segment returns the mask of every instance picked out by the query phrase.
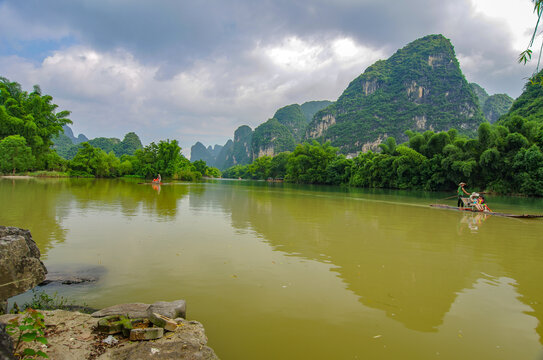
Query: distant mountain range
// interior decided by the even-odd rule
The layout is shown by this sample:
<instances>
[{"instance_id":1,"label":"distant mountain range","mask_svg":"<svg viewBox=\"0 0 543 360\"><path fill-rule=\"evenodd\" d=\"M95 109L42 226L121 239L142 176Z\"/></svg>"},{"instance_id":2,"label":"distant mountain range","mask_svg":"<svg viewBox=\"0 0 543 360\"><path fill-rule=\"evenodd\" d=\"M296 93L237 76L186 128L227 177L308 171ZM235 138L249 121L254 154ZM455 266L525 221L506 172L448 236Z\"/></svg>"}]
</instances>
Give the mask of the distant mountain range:
<instances>
[{"instance_id":1,"label":"distant mountain range","mask_svg":"<svg viewBox=\"0 0 543 360\"><path fill-rule=\"evenodd\" d=\"M406 140L405 130L421 131L445 131L453 127L467 135L474 135L479 125L485 121L494 122L509 110L514 99L505 94L490 95L480 86L474 83L469 84L462 73L451 42L441 35L430 35L414 41L398 51L386 60L379 60L354 79L335 102L323 101L289 105L278 110L273 117L253 130L247 126L241 126L236 130L233 141L229 140L218 153L200 143L195 144L191 149L191 161L202 159L209 165L224 169L237 164L246 164L261 156L268 155L272 156L281 152L293 150L297 143L314 140L321 142L329 141L344 154L355 154L362 151L379 150L378 145L388 137L394 137L400 142Z\"/></svg>"},{"instance_id":2,"label":"distant mountain range","mask_svg":"<svg viewBox=\"0 0 543 360\"><path fill-rule=\"evenodd\" d=\"M72 129L68 126L63 126L64 133L52 139L54 144L53 147L61 157L70 160L74 158L82 142L87 142L93 146L101 149L108 153L113 151L117 157L124 155L132 155L138 149L144 148L137 134L133 132L127 133L122 141L117 138L108 138L100 137L89 140L85 135L79 134L77 138L74 135Z\"/></svg>"},{"instance_id":3,"label":"distant mountain range","mask_svg":"<svg viewBox=\"0 0 543 360\"><path fill-rule=\"evenodd\" d=\"M330 105L331 101L324 100L307 102L301 105L297 104L288 105L276 111L273 117L257 127L254 131L247 125L240 126L234 133L234 140L228 140L218 153L216 151L218 144L211 151L211 146L205 147L202 143L198 142L191 147L191 161L205 160L208 166L215 166L222 170L235 165L243 165L251 163L254 159L264 155L274 155L284 151L292 151L301 140L310 121L318 111Z\"/></svg>"}]
</instances>

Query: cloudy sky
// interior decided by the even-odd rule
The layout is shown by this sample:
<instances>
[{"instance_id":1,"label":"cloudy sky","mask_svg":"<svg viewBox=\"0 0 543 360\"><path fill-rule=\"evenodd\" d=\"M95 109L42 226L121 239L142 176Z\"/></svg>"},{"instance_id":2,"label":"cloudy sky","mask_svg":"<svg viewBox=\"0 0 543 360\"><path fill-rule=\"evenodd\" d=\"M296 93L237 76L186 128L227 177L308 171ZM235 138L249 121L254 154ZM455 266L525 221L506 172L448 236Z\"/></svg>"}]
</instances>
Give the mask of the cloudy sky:
<instances>
[{"instance_id":1,"label":"cloudy sky","mask_svg":"<svg viewBox=\"0 0 543 360\"><path fill-rule=\"evenodd\" d=\"M128 131L135 131L145 144L167 138L179 140L186 155L196 141L211 144L224 144L238 126L246 124L253 128L273 116L276 109L289 104L323 99L336 100L351 80L378 59L385 59L410 42L425 35L440 33L452 41L467 81L480 83L490 94L506 93L513 97L519 96L526 79L535 69L535 62L527 66L517 64L518 53L527 47L535 21L532 2L528 0L459 0L447 1L425 0L209 0L187 1L161 0L150 1L136 0L0 0L0 75L21 84L27 91L36 83L63 109L70 110L74 133L83 133L90 138L101 136L122 138Z\"/></svg>"}]
</instances>

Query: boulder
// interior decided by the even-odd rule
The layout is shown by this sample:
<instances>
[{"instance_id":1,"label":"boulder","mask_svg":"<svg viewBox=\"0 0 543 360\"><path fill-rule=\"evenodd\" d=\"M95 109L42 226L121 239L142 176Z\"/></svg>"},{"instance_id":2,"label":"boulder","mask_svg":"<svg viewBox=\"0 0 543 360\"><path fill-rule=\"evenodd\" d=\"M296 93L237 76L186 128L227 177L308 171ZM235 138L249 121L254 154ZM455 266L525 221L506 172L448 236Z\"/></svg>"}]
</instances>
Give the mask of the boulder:
<instances>
[{"instance_id":1,"label":"boulder","mask_svg":"<svg viewBox=\"0 0 543 360\"><path fill-rule=\"evenodd\" d=\"M1 301L24 292L34 287L45 279L45 275L47 271L44 265L40 260L40 252L29 231L21 228L0 226L0 299Z\"/></svg>"},{"instance_id":2,"label":"boulder","mask_svg":"<svg viewBox=\"0 0 543 360\"><path fill-rule=\"evenodd\" d=\"M157 313L171 319L174 319L179 317L186 318L186 304L185 300L178 300L170 302L159 301L151 304L147 310L148 316L152 315L153 313Z\"/></svg>"},{"instance_id":3,"label":"boulder","mask_svg":"<svg viewBox=\"0 0 543 360\"><path fill-rule=\"evenodd\" d=\"M142 303L129 303L127 304L121 304L108 307L95 312L90 315L93 317L103 317L115 315L123 315L128 317L132 319L139 318L144 318L148 316L147 311L150 305Z\"/></svg>"},{"instance_id":4,"label":"boulder","mask_svg":"<svg viewBox=\"0 0 543 360\"><path fill-rule=\"evenodd\" d=\"M166 317L173 319L180 317L186 318L186 304L185 300L177 300L171 302L159 301L152 304L136 303L121 304L108 307L90 314L94 317L102 317L114 315L123 315L133 319L136 318L149 318L153 313L157 313Z\"/></svg>"},{"instance_id":5,"label":"boulder","mask_svg":"<svg viewBox=\"0 0 543 360\"><path fill-rule=\"evenodd\" d=\"M57 285L72 285L90 283L96 282L106 271L104 266L73 264L66 264L59 266L53 266L48 268L48 273L45 280L37 286L45 286L50 284Z\"/></svg>"}]
</instances>

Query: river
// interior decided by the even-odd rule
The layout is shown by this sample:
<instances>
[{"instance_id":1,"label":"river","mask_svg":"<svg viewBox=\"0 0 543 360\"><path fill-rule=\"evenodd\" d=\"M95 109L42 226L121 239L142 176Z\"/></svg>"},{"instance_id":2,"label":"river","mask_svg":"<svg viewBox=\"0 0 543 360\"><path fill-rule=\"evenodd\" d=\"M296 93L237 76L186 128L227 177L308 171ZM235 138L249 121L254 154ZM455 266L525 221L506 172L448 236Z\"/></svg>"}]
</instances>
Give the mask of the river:
<instances>
[{"instance_id":1,"label":"river","mask_svg":"<svg viewBox=\"0 0 543 360\"><path fill-rule=\"evenodd\" d=\"M99 308L119 303L187 300L187 317L203 322L211 346L222 359L540 359L543 355L543 235L543 220L523 220L437 209L427 206L452 194L398 191L382 191L223 180L194 183L171 183L158 187L127 180L75 179L0 179L0 224L30 229L49 270L78 269L100 269L97 283L50 288L75 301ZM543 200L487 196L487 202L494 211L513 213L543 213ZM455 205L456 199L439 202Z\"/></svg>"}]
</instances>

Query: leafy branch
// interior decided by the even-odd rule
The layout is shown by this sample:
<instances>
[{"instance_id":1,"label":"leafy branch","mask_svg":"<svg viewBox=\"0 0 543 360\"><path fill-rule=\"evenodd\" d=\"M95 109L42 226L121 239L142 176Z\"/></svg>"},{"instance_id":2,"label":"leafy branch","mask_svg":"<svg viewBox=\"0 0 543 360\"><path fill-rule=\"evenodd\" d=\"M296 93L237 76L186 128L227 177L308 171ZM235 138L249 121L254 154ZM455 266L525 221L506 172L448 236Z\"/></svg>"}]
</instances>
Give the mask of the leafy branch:
<instances>
[{"instance_id":1,"label":"leafy branch","mask_svg":"<svg viewBox=\"0 0 543 360\"><path fill-rule=\"evenodd\" d=\"M17 318L10 320L6 326L6 331L12 336L16 336L16 340L14 350L14 355L19 359L27 359L48 358L47 354L40 350L36 350L29 348L22 349L24 343L36 342L45 345L49 343L44 334L45 327L43 314L33 309L29 308L25 310L24 317L20 320Z\"/></svg>"},{"instance_id":2,"label":"leafy branch","mask_svg":"<svg viewBox=\"0 0 543 360\"><path fill-rule=\"evenodd\" d=\"M525 64L532 59L532 47L536 37L539 34L537 33L540 21L543 14L543 0L533 0L534 4L534 13L536 13L538 17L531 39L527 48L519 54L518 62ZM541 54L543 50L543 41L542 43L538 58L538 62L535 73L539 72L540 63L541 59ZM534 75L530 80L534 83L533 79Z\"/></svg>"}]
</instances>

